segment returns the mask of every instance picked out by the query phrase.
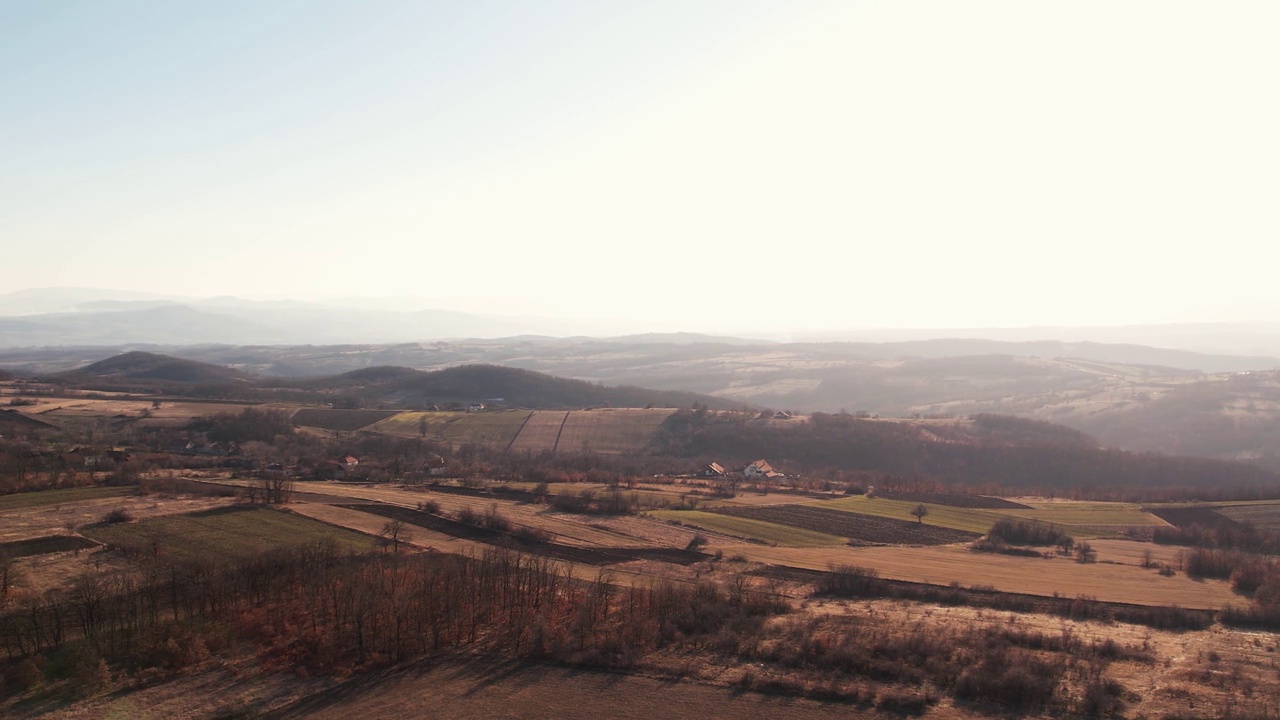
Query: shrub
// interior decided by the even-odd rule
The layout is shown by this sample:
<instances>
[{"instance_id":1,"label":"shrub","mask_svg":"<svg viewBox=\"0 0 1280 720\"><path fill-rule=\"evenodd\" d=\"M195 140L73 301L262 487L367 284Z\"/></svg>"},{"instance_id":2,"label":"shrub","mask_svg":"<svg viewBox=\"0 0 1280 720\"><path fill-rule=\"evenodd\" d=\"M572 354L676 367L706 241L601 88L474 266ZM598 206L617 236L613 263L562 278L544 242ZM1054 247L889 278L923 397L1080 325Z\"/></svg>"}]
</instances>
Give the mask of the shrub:
<instances>
[{"instance_id":1,"label":"shrub","mask_svg":"<svg viewBox=\"0 0 1280 720\"><path fill-rule=\"evenodd\" d=\"M115 524L128 522L134 519L133 515L125 508L117 508L112 510L102 517L102 522L110 524Z\"/></svg>"}]
</instances>

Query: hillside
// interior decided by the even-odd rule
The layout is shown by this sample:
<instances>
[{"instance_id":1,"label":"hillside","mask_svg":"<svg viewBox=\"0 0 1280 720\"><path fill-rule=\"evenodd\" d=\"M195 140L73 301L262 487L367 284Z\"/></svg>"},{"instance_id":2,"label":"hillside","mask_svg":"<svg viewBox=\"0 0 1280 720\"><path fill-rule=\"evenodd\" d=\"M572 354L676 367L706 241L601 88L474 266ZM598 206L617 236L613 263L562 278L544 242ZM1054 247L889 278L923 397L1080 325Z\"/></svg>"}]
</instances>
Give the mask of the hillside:
<instances>
[{"instance_id":1,"label":"hillside","mask_svg":"<svg viewBox=\"0 0 1280 720\"><path fill-rule=\"evenodd\" d=\"M633 386L609 386L578 380L562 378L528 370L490 365L464 365L436 371L422 371L399 367L373 367L299 383L300 387L326 392L353 395L373 404L390 404L405 407L425 407L432 404L490 402L523 407L554 409L599 406L626 407L687 407L697 404L725 408L735 404L719 398L685 392L651 390Z\"/></svg>"},{"instance_id":2,"label":"hillside","mask_svg":"<svg viewBox=\"0 0 1280 720\"><path fill-rule=\"evenodd\" d=\"M1095 496L1122 496L1142 488L1191 488L1207 497L1219 491L1280 487L1280 475L1256 466L1216 460L1128 452L1099 446L1082 433L1048 423L1016 418L982 415L971 421L886 421L842 415L816 414L805 420L778 424L749 414L681 411L667 418L653 446L656 452L684 457L767 458L777 466L798 470L822 468L881 473L901 481L985 489L990 491L1083 489Z\"/></svg>"},{"instance_id":3,"label":"hillside","mask_svg":"<svg viewBox=\"0 0 1280 720\"><path fill-rule=\"evenodd\" d=\"M104 359L74 371L61 374L59 378L66 381L82 383L114 382L124 384L131 384L135 382L156 382L170 384L225 384L246 382L250 376L230 368L148 352L134 351Z\"/></svg>"}]
</instances>

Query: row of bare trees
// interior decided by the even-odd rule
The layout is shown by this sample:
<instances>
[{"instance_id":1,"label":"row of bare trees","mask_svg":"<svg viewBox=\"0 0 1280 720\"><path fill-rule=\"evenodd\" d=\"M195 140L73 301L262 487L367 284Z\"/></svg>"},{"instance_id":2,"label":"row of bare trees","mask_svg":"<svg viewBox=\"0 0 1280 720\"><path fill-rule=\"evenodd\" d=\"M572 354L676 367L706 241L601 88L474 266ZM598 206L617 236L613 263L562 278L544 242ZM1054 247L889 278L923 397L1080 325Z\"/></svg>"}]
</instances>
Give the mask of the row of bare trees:
<instances>
[{"instance_id":1,"label":"row of bare trees","mask_svg":"<svg viewBox=\"0 0 1280 720\"><path fill-rule=\"evenodd\" d=\"M142 663L156 655L154 643L172 638L175 629L226 627L278 650L283 661L319 670L417 657L482 642L519 655L613 667L626 666L640 656L675 639L715 631L736 619L782 611L784 606L747 586L731 593L710 585L659 583L645 587L616 587L605 575L588 582L574 578L569 568L553 561L497 550L475 557L416 554L343 555L330 543L316 543L227 563L154 564L143 571L112 575L84 575L70 592L21 599L0 616L0 646L10 659L19 659L78 642L113 662Z\"/></svg>"}]
</instances>

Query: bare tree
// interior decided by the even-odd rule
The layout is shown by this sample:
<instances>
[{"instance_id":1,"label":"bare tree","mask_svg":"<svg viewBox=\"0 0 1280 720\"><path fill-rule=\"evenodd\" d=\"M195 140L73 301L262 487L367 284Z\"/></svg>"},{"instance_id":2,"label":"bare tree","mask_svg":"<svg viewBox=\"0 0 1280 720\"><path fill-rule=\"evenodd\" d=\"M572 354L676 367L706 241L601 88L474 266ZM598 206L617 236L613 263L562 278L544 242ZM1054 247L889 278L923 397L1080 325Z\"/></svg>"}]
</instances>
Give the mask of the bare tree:
<instances>
[{"instance_id":1,"label":"bare tree","mask_svg":"<svg viewBox=\"0 0 1280 720\"><path fill-rule=\"evenodd\" d=\"M412 541L412 533L409 526L399 520L390 520L383 527L379 535L385 538L385 540L393 545L393 552L398 553L400 544Z\"/></svg>"},{"instance_id":2,"label":"bare tree","mask_svg":"<svg viewBox=\"0 0 1280 720\"><path fill-rule=\"evenodd\" d=\"M922 503L911 510L910 514L917 518L918 523L922 524L924 518L929 512L928 508Z\"/></svg>"}]
</instances>

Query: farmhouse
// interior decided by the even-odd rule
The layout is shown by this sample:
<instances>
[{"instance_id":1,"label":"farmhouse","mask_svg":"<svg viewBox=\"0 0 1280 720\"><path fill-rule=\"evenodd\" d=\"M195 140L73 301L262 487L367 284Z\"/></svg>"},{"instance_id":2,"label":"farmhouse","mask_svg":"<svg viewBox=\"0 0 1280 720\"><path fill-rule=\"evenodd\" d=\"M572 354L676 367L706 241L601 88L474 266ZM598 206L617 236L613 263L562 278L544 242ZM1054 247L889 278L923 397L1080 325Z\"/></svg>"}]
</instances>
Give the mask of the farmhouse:
<instances>
[{"instance_id":1,"label":"farmhouse","mask_svg":"<svg viewBox=\"0 0 1280 720\"><path fill-rule=\"evenodd\" d=\"M776 472L767 461L760 459L746 466L742 472L744 478L777 478L784 476L780 473Z\"/></svg>"},{"instance_id":2,"label":"farmhouse","mask_svg":"<svg viewBox=\"0 0 1280 720\"><path fill-rule=\"evenodd\" d=\"M359 465L359 459L351 455L346 455L342 460L342 464L346 469L350 469L355 467Z\"/></svg>"},{"instance_id":3,"label":"farmhouse","mask_svg":"<svg viewBox=\"0 0 1280 720\"><path fill-rule=\"evenodd\" d=\"M712 462L696 473L697 477L720 477L724 475L726 471L719 463Z\"/></svg>"}]
</instances>

